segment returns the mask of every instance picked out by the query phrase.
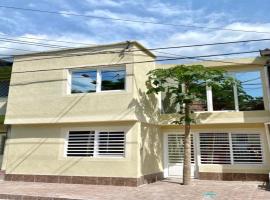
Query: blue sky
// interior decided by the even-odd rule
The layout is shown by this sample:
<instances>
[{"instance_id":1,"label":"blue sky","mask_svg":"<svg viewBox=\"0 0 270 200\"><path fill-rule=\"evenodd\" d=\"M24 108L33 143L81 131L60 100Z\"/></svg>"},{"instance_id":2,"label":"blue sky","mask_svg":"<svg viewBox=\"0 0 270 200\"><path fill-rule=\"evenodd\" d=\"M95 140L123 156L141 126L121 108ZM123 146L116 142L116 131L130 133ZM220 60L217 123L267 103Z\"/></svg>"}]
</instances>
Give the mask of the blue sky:
<instances>
[{"instance_id":1,"label":"blue sky","mask_svg":"<svg viewBox=\"0 0 270 200\"><path fill-rule=\"evenodd\" d=\"M270 38L270 34L262 34L242 32L236 32L168 26L149 24L129 23L117 21L103 20L80 17L76 17L65 15L56 15L41 13L27 12L0 8L0 37L13 37L17 39L21 36L31 37L44 39L63 40L93 44L100 44L130 40L137 40L148 48L169 46L232 41L250 39ZM270 17L269 13L270 7L269 1L265 0L256 1L252 0L171 0L164 1L158 0L127 0L123 1L119 0L80 0L75 1L69 0L41 0L37 1L23 0L1 0L0 5L5 5L36 9L66 12L107 17L120 18L158 22L165 23L227 28L236 29L262 31L270 32ZM184 56L191 56L232 52L256 50L270 47L270 42L256 42L256 43L216 46L196 48L175 49L166 52L173 53ZM1 42L0 47L7 47L28 49L36 51L45 50L45 48ZM4 49L0 49L1 54L16 53L21 53L21 52ZM69 45L62 43L57 43L60 45ZM252 55L242 55L242 57L250 56Z\"/></svg>"}]
</instances>

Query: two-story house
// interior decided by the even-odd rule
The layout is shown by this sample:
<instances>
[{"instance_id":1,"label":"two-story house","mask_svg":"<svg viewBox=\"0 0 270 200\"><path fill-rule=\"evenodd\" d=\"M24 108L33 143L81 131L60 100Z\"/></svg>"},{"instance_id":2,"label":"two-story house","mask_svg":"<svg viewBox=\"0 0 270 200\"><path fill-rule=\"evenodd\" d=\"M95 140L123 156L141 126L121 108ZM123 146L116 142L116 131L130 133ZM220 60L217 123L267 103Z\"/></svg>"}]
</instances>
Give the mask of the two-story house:
<instances>
[{"instance_id":1,"label":"two-story house","mask_svg":"<svg viewBox=\"0 0 270 200\"><path fill-rule=\"evenodd\" d=\"M120 43L29 54L16 56L13 63L6 109L1 108L1 112L5 115L5 126L8 131L2 167L5 172L5 180L93 184L104 184L134 186L168 177L181 177L183 160L183 127L171 123L177 115L168 94L154 95L146 95L147 72L158 67L165 68L172 65L155 63L155 55L137 42L123 42ZM270 141L267 124L270 120L268 71L265 66L265 58L258 57L251 59L242 59L219 62L202 62L207 67L219 67L225 69L239 80L242 85L229 88L205 88L205 100L195 103L197 124L192 125L192 177L202 179L235 180L267 180L270 169L269 146Z\"/></svg>"}]
</instances>

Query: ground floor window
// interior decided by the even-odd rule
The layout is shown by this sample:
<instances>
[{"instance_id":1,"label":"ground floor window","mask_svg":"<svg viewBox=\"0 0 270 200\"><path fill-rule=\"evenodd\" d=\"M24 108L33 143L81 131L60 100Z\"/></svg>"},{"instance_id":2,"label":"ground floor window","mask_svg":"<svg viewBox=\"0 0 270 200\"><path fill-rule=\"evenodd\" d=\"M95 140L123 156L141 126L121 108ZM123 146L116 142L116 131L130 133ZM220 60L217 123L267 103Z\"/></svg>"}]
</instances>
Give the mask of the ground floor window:
<instances>
[{"instance_id":1,"label":"ground floor window","mask_svg":"<svg viewBox=\"0 0 270 200\"><path fill-rule=\"evenodd\" d=\"M92 130L87 131L69 131L66 152L67 157L98 157L105 156L120 157L124 157L125 149L125 136L124 132L118 131L120 132L112 131L100 132Z\"/></svg>"},{"instance_id":2,"label":"ground floor window","mask_svg":"<svg viewBox=\"0 0 270 200\"><path fill-rule=\"evenodd\" d=\"M262 150L261 139L260 134L238 133L200 133L199 137L200 139L200 146L201 164L263 164L263 155Z\"/></svg>"}]
</instances>

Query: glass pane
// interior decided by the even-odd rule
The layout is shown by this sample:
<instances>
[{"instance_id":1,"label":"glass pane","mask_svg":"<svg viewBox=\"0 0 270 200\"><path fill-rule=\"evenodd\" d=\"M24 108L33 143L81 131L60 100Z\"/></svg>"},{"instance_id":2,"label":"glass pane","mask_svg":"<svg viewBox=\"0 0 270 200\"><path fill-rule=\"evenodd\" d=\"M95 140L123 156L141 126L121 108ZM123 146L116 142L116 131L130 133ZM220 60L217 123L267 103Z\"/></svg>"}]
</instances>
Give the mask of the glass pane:
<instances>
[{"instance_id":1,"label":"glass pane","mask_svg":"<svg viewBox=\"0 0 270 200\"><path fill-rule=\"evenodd\" d=\"M0 97L7 97L8 95L9 90L10 80L0 80Z\"/></svg>"},{"instance_id":2,"label":"glass pane","mask_svg":"<svg viewBox=\"0 0 270 200\"><path fill-rule=\"evenodd\" d=\"M102 91L111 90L124 90L125 88L125 77L126 73L125 69L107 69L101 71L101 77L102 81L101 88Z\"/></svg>"},{"instance_id":3,"label":"glass pane","mask_svg":"<svg viewBox=\"0 0 270 200\"><path fill-rule=\"evenodd\" d=\"M236 78L239 82L238 87L237 85L238 92L239 110L243 111L256 110L264 110L263 94L261 77L259 71L253 71L251 72L239 72L234 74Z\"/></svg>"},{"instance_id":4,"label":"glass pane","mask_svg":"<svg viewBox=\"0 0 270 200\"><path fill-rule=\"evenodd\" d=\"M206 83L201 81L198 81L193 87L191 84L191 90L190 88L191 93L196 94L198 100L194 101L193 102L191 106L191 110L194 111L207 111L207 106L206 89Z\"/></svg>"},{"instance_id":5,"label":"glass pane","mask_svg":"<svg viewBox=\"0 0 270 200\"><path fill-rule=\"evenodd\" d=\"M96 92L96 78L97 74L96 70L84 70L82 71L73 71L72 74L72 93L87 93Z\"/></svg>"},{"instance_id":6,"label":"glass pane","mask_svg":"<svg viewBox=\"0 0 270 200\"><path fill-rule=\"evenodd\" d=\"M233 87L232 85L222 84L224 85L216 86L212 86L213 104L213 109L216 110L235 110L234 95Z\"/></svg>"}]
</instances>

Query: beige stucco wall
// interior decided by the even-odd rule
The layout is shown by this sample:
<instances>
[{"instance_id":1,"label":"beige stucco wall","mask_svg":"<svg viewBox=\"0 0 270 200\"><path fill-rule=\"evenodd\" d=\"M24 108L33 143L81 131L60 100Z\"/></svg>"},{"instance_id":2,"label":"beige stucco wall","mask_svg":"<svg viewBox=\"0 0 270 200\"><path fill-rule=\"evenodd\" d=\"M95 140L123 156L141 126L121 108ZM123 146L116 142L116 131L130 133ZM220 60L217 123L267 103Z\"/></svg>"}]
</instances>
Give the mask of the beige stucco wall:
<instances>
[{"instance_id":1,"label":"beige stucco wall","mask_svg":"<svg viewBox=\"0 0 270 200\"><path fill-rule=\"evenodd\" d=\"M134 110L138 109L133 106L134 99L133 90L135 82L134 77L134 68L138 67L133 65L134 57L131 53L120 54L110 53L105 54L101 54L65 57L52 58L52 56L42 56L38 55L29 57L16 58L13 67L13 73L11 79L11 84L9 94L9 98L5 122L6 124L47 123L77 122L117 121L137 120L137 117ZM125 66L127 75L126 80L126 91L109 91L97 93L79 94L68 94L69 83L68 80L68 73L70 68L91 67L107 67L114 66ZM96 48L96 51L121 51L128 45L126 44L105 47ZM83 53L78 50L74 50L67 53L74 53L78 54ZM147 55L140 58L142 59L153 59ZM93 51L93 49L88 49L88 51ZM139 61L140 57L135 59Z\"/></svg>"},{"instance_id":2,"label":"beige stucco wall","mask_svg":"<svg viewBox=\"0 0 270 200\"><path fill-rule=\"evenodd\" d=\"M237 164L231 165L209 164L199 164L197 168L199 172L203 172L236 173L261 173L268 174L270 171L270 155L268 142L268 138L267 138L264 124L255 124L231 124L225 125L227 124L205 125L196 125L192 127L191 132L195 135L201 132L218 132L223 133L221 132L242 133L261 133L262 145L263 149L264 163L259 165L260 164ZM184 129L180 127L175 127L166 126L162 127L162 134L175 133L180 133L184 134Z\"/></svg>"},{"instance_id":3,"label":"beige stucco wall","mask_svg":"<svg viewBox=\"0 0 270 200\"><path fill-rule=\"evenodd\" d=\"M225 123L223 124L252 123L262 123L269 122L270 120L270 112L268 111L237 111L239 112L233 111L220 111L210 112L204 111L206 112L196 112L193 114L193 118L196 119L196 123L199 124L205 124L209 125L214 124L218 124ZM162 125L170 125L173 121L178 120L180 116L176 114L164 114L162 115L161 115L159 123Z\"/></svg>"},{"instance_id":4,"label":"beige stucco wall","mask_svg":"<svg viewBox=\"0 0 270 200\"><path fill-rule=\"evenodd\" d=\"M12 126L12 130L6 145L4 159L2 169L6 170L6 173L21 174L62 175L87 176L114 177L139 177L139 172L138 165L139 161L138 148L138 134L140 127L138 123L105 123L95 123L93 124L58 125L16 125ZM123 158L95 158L91 157L77 158L66 157L64 153L64 147L67 131L72 128L74 129L87 128L89 127L89 130L122 130L126 131L126 156Z\"/></svg>"},{"instance_id":5,"label":"beige stucco wall","mask_svg":"<svg viewBox=\"0 0 270 200\"><path fill-rule=\"evenodd\" d=\"M140 51L136 51L136 56L134 56L134 62L136 63L134 66L134 93L133 106L135 106L135 113L138 120L142 122L158 123L159 111L159 96L157 95L152 94L150 95L146 94L148 87L146 83L148 79L148 75L146 74L151 70L155 70L156 66L154 58L149 57L146 53ZM145 63L137 63L139 62L147 62ZM135 50L138 49L139 48L135 48ZM154 62L149 62L149 61L153 61Z\"/></svg>"},{"instance_id":6,"label":"beige stucco wall","mask_svg":"<svg viewBox=\"0 0 270 200\"><path fill-rule=\"evenodd\" d=\"M160 133L160 128L157 126L144 123L141 123L141 128L140 126L141 131L140 138L140 165L141 169L140 171L141 175L145 175L150 174L161 172L163 171L163 136L161 132Z\"/></svg>"}]
</instances>

